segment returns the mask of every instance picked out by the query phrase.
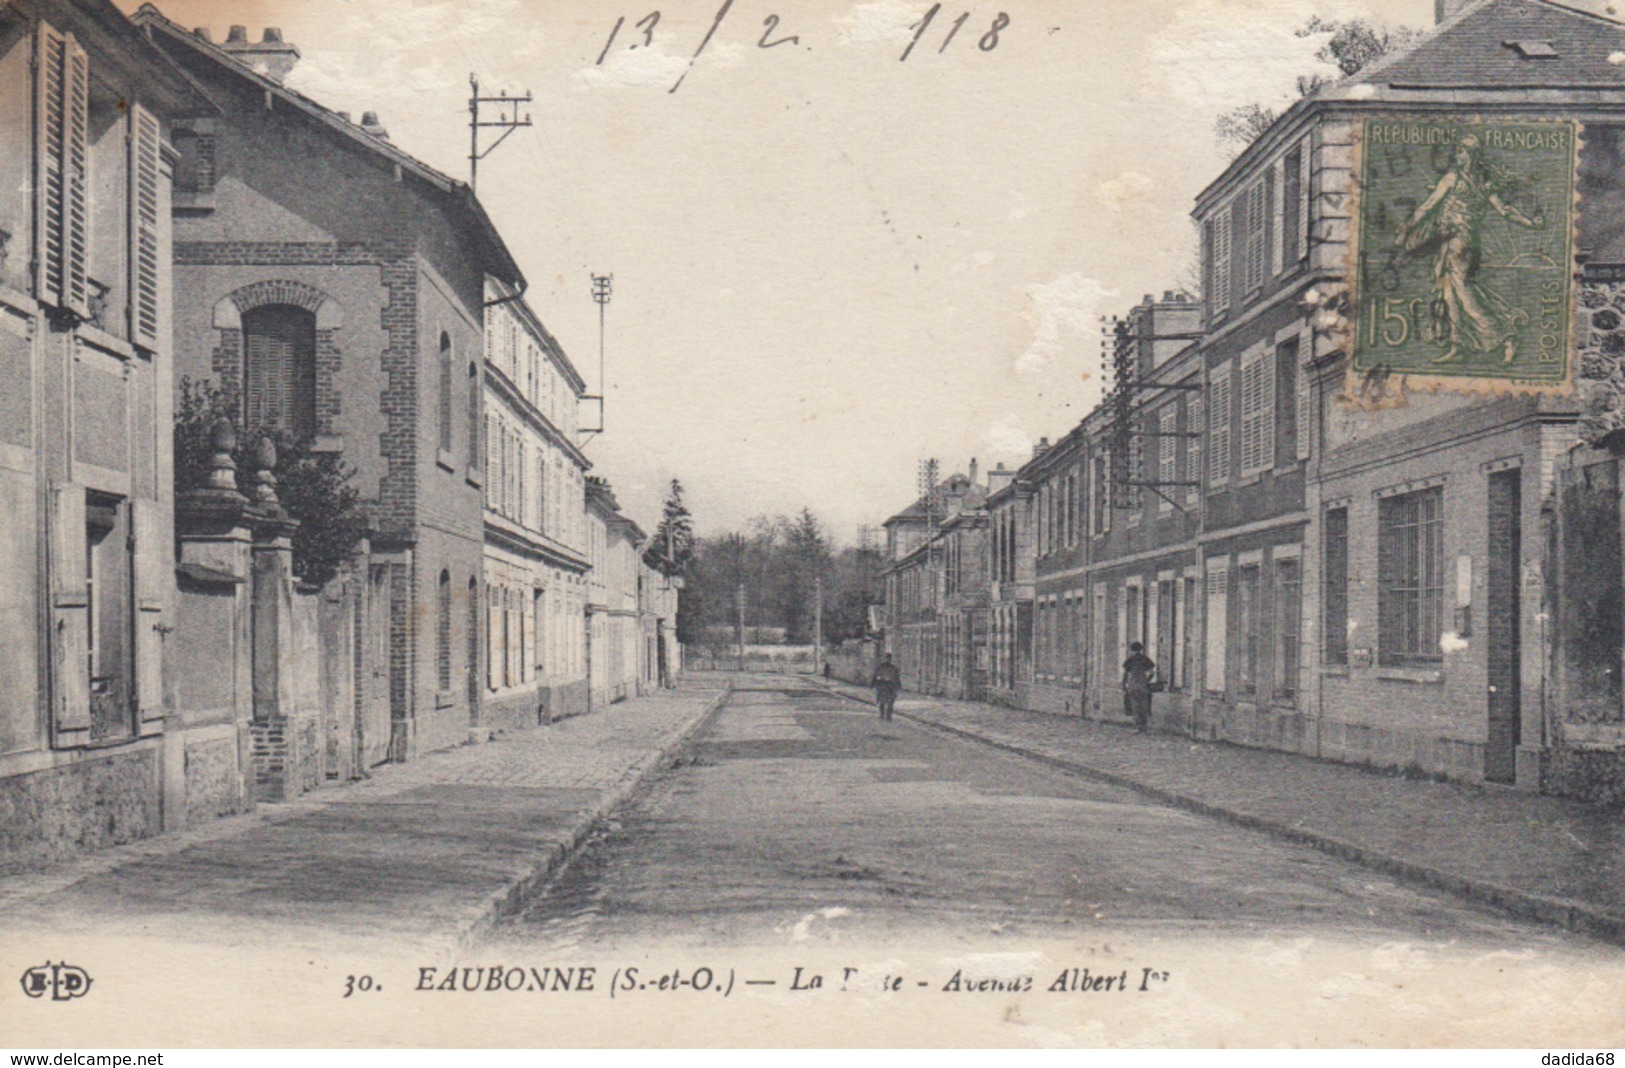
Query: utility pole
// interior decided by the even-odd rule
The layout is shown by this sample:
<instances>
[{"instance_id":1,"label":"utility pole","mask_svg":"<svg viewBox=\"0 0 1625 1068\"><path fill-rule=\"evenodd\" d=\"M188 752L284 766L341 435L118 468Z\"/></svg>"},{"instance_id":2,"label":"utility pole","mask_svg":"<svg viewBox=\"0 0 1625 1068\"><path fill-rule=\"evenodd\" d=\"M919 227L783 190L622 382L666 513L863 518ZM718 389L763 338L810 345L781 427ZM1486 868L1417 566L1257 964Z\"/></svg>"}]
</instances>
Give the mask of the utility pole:
<instances>
[{"instance_id":1,"label":"utility pole","mask_svg":"<svg viewBox=\"0 0 1625 1068\"><path fill-rule=\"evenodd\" d=\"M598 404L598 426L594 428L585 428L583 432L588 436L582 440L583 446L591 436L604 432L605 426L605 396L607 392L605 377L605 343L606 309L612 297L613 274L605 275L590 275L592 284L592 298L599 307L600 331L600 354L598 384L598 394L584 394L582 400L596 400Z\"/></svg>"},{"instance_id":2,"label":"utility pole","mask_svg":"<svg viewBox=\"0 0 1625 1068\"><path fill-rule=\"evenodd\" d=\"M822 623L823 595L822 576L815 576L815 600L814 609L815 621L815 648L814 675L820 674L824 660Z\"/></svg>"},{"instance_id":3,"label":"utility pole","mask_svg":"<svg viewBox=\"0 0 1625 1068\"><path fill-rule=\"evenodd\" d=\"M744 619L745 615L745 588L742 581L736 585L736 633L739 661L739 670L744 671L745 657Z\"/></svg>"},{"instance_id":4,"label":"utility pole","mask_svg":"<svg viewBox=\"0 0 1625 1068\"><path fill-rule=\"evenodd\" d=\"M504 89L497 97L481 96L476 75L470 74L471 95L469 103L471 144L469 157L470 165L470 189L477 188L477 163L492 152L517 129L531 127L532 121L528 111L521 117L519 111L520 105L531 103L533 98L528 89L522 96L508 97ZM480 129L499 129L503 132L482 152L479 147ZM481 121L480 104L494 104L499 114L496 120Z\"/></svg>"}]
</instances>

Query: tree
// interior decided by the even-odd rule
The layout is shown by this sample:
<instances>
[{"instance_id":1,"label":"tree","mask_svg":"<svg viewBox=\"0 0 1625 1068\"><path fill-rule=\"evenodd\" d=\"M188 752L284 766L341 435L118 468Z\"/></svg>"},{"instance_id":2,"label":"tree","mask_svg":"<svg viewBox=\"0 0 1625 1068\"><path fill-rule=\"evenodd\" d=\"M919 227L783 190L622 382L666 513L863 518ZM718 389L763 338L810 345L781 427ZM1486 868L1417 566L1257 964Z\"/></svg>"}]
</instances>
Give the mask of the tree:
<instances>
[{"instance_id":1,"label":"tree","mask_svg":"<svg viewBox=\"0 0 1625 1068\"><path fill-rule=\"evenodd\" d=\"M675 573L683 579L683 588L679 594L677 614L675 623L678 640L685 644L697 642L703 629L703 605L707 589L696 581L696 553L691 514L684 500L684 490L678 478L672 480L650 551L654 555L668 560Z\"/></svg>"},{"instance_id":2,"label":"tree","mask_svg":"<svg viewBox=\"0 0 1625 1068\"><path fill-rule=\"evenodd\" d=\"M310 441L300 441L276 427L250 427L238 434L234 456L239 489L246 492L257 465L255 457L259 442L268 436L276 446L276 462L273 468L279 502L290 517L300 522L292 538L294 572L306 585L323 586L349 565L368 525L353 479L355 469L336 454L313 452ZM222 417L235 425L240 408L236 395L209 382L182 377L174 419L173 439L175 484L178 494L206 486L211 469L213 428Z\"/></svg>"},{"instance_id":3,"label":"tree","mask_svg":"<svg viewBox=\"0 0 1625 1068\"><path fill-rule=\"evenodd\" d=\"M1316 15L1294 33L1301 38L1328 33L1328 39L1316 53L1316 58L1336 66L1345 78L1357 73L1388 54L1409 48L1420 35L1419 31L1404 27L1390 28L1368 19L1329 20ZM1245 147L1273 125L1278 116L1272 108L1255 103L1234 107L1217 117L1214 126L1215 134L1221 142ZM1300 97L1308 97L1330 81L1325 76L1315 74L1297 77L1297 92Z\"/></svg>"}]
</instances>

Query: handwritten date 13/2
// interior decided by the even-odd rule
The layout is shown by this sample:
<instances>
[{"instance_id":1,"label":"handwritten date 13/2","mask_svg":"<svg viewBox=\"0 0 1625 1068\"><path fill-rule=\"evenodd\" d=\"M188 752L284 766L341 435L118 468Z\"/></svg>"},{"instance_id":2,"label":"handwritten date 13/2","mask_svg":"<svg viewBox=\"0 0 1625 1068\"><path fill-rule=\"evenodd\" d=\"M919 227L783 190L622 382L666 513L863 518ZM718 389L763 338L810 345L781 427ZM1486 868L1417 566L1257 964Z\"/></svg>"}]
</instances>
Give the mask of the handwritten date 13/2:
<instances>
[{"instance_id":1,"label":"handwritten date 13/2","mask_svg":"<svg viewBox=\"0 0 1625 1068\"><path fill-rule=\"evenodd\" d=\"M628 50L654 47L661 18L660 10L653 10L631 24L624 47ZM771 49L784 45L799 46L801 37L781 29L780 15L770 14L763 19L763 31L756 44L759 49ZM900 62L907 61L943 9L941 2L933 4L921 19L908 27L914 34L899 57ZM983 52L990 52L997 48L1001 34L1010 24L1011 20L1007 13L999 12L991 20L986 30L976 38L976 47ZM735 0L724 0L717 12L710 27L689 61L689 70L705 50L732 8ZM973 16L966 10L948 25L936 52L943 53ZM619 16L612 28L595 63L602 66L627 24L627 16ZM669 91L674 93L688 74L686 69Z\"/></svg>"}]
</instances>

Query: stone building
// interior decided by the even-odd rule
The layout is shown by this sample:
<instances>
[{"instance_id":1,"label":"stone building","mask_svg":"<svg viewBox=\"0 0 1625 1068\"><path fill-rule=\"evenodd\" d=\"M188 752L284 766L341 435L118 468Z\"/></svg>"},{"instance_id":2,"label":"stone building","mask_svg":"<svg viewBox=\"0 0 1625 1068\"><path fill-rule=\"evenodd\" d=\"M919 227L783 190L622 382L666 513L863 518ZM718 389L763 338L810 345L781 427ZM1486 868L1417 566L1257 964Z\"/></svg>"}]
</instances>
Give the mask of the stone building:
<instances>
[{"instance_id":1,"label":"stone building","mask_svg":"<svg viewBox=\"0 0 1625 1068\"><path fill-rule=\"evenodd\" d=\"M585 481L589 463L576 444L578 405L586 385L557 342L520 295L493 286L487 297L484 382L485 500L485 685L480 724L492 728L535 725L587 710L585 627L589 560L586 542ZM438 651L442 685L452 682L451 624L443 620ZM450 431L453 413L448 401L441 406L442 432ZM453 600L449 574L442 575L445 602ZM456 375L449 358L441 366L442 376ZM441 462L456 465L456 456L447 454Z\"/></svg>"},{"instance_id":2,"label":"stone building","mask_svg":"<svg viewBox=\"0 0 1625 1068\"><path fill-rule=\"evenodd\" d=\"M986 488L975 481L976 466L973 460L969 475L955 473L885 522L889 565L883 573L886 592L885 651L893 654L906 689L956 697L986 686Z\"/></svg>"},{"instance_id":3,"label":"stone building","mask_svg":"<svg viewBox=\"0 0 1625 1068\"><path fill-rule=\"evenodd\" d=\"M587 478L585 520L590 564L587 597L586 658L589 710L601 708L639 694L644 643L640 598L641 555L647 538L636 522L621 513L612 488L606 480L592 475Z\"/></svg>"},{"instance_id":4,"label":"stone building","mask_svg":"<svg viewBox=\"0 0 1625 1068\"><path fill-rule=\"evenodd\" d=\"M1001 464L988 473L989 624L987 637L989 672L985 699L1015 708L1028 708L1032 683L1034 556L1032 541L1032 485Z\"/></svg>"},{"instance_id":5,"label":"stone building","mask_svg":"<svg viewBox=\"0 0 1625 1068\"><path fill-rule=\"evenodd\" d=\"M6 867L46 862L72 852L155 834L185 818L187 735L178 718L166 639L176 623L172 473L169 452L172 386L170 208L175 123L213 108L112 5L101 0L19 0L0 8L0 268L0 615L0 854Z\"/></svg>"},{"instance_id":6,"label":"stone building","mask_svg":"<svg viewBox=\"0 0 1625 1068\"><path fill-rule=\"evenodd\" d=\"M350 752L359 767L458 743L480 724L482 587L485 579L484 329L487 292L523 289L521 273L470 189L397 149L371 112L359 124L287 88L281 80L298 60L298 50L270 28L255 42L238 26L219 45L143 6L133 20L212 101L216 114L177 125L175 135L176 375L211 381L237 397L244 427L277 426L350 464L371 517L372 535L345 596L352 605L356 666L349 723L335 718L338 711L297 702L255 722L271 760L293 766L301 782L333 773L332 754Z\"/></svg>"},{"instance_id":7,"label":"stone building","mask_svg":"<svg viewBox=\"0 0 1625 1068\"><path fill-rule=\"evenodd\" d=\"M1090 457L1086 427L1081 422L1055 444L1041 439L1032 459L1020 469L1020 478L1032 484L1034 527L1033 674L1028 709L1074 715L1080 714L1084 680L1086 621L1085 566L1089 546L1085 531L1085 479Z\"/></svg>"},{"instance_id":8,"label":"stone building","mask_svg":"<svg viewBox=\"0 0 1625 1068\"><path fill-rule=\"evenodd\" d=\"M1186 295L1170 292L1159 299L1149 295L1123 318L1120 339L1133 374L1121 412L1109 404L1086 419L1089 449L1084 508L1088 555L1087 716L1110 719L1124 716L1120 668L1137 640L1156 664L1161 691L1153 695L1152 723L1168 729L1187 730L1192 709L1195 638L1200 632L1201 581L1197 555L1201 503L1198 468L1203 458L1204 393L1198 348L1201 307ZM1117 471L1129 475L1124 485L1114 486L1113 451L1128 451Z\"/></svg>"}]
</instances>

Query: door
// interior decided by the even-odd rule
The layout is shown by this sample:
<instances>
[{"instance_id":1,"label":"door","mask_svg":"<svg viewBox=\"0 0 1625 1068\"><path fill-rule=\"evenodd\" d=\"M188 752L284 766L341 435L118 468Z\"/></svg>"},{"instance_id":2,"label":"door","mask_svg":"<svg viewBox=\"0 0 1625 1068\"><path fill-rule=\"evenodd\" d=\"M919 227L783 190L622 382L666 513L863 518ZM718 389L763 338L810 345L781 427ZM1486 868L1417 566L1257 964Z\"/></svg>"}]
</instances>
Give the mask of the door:
<instances>
[{"instance_id":1,"label":"door","mask_svg":"<svg viewBox=\"0 0 1625 1068\"><path fill-rule=\"evenodd\" d=\"M363 612L364 616L361 637L363 656L362 682L365 688L358 728L358 747L361 766L367 769L388 761L391 737L390 663L389 650L390 624L390 586L388 565L371 565Z\"/></svg>"},{"instance_id":2,"label":"door","mask_svg":"<svg viewBox=\"0 0 1625 1068\"><path fill-rule=\"evenodd\" d=\"M1487 672L1488 729L1484 773L1488 782L1514 783L1516 751L1520 740L1521 653L1519 589L1521 472L1516 469L1492 473L1488 479Z\"/></svg>"}]
</instances>

